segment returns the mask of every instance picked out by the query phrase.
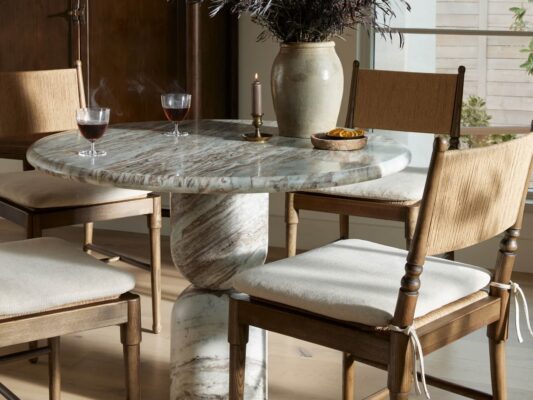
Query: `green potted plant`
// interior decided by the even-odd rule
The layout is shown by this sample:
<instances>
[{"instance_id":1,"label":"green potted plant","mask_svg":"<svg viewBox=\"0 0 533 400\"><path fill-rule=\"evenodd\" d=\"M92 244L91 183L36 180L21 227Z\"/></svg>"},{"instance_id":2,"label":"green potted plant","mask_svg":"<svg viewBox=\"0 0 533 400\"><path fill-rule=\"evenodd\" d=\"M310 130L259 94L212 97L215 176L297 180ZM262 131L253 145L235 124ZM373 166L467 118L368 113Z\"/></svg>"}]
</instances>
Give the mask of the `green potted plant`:
<instances>
[{"instance_id":1,"label":"green potted plant","mask_svg":"<svg viewBox=\"0 0 533 400\"><path fill-rule=\"evenodd\" d=\"M233 13L239 15L249 12L253 21L264 28L258 39L263 40L271 36L280 42L280 50L273 64L271 78L273 102L281 136L308 137L312 134L328 131L336 126L342 100L344 81L342 65L335 51L335 45L332 38L343 34L347 28L354 28L359 24L368 29L372 28L383 34L389 33L389 22L395 15L393 5L400 4L408 10L410 5L404 0L213 0L212 16L226 7Z\"/></svg>"}]
</instances>

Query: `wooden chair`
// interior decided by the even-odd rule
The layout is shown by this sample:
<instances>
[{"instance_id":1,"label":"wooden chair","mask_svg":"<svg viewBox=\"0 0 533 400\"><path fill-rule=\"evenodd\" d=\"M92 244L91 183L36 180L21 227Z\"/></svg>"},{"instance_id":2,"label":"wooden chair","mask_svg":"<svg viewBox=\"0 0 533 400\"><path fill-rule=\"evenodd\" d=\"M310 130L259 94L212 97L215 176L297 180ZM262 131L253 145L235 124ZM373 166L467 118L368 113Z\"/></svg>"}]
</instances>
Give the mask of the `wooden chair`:
<instances>
[{"instance_id":1,"label":"wooden chair","mask_svg":"<svg viewBox=\"0 0 533 400\"><path fill-rule=\"evenodd\" d=\"M54 238L40 238L0 244L0 340L0 348L47 338L47 346L0 356L0 363L22 359L49 355L49 399L59 400L61 383L60 364L60 336L97 328L119 325L125 360L127 400L140 400L140 344L141 340L140 311L140 298L128 292L135 287L135 278L129 274L110 267L64 241ZM14 393L0 383L0 396L10 400L19 400Z\"/></svg>"},{"instance_id":2,"label":"wooden chair","mask_svg":"<svg viewBox=\"0 0 533 400\"><path fill-rule=\"evenodd\" d=\"M160 305L161 299L160 254L161 204L160 196L148 192L96 186L54 177L35 171L0 173L0 216L26 228L26 238L40 237L44 229L85 223L84 249L89 252L93 250L115 261L119 259L151 273L153 321L153 333L159 333L161 329ZM81 65L78 60L76 68L58 70L0 73L0 149L10 143L31 143L33 134L37 138L52 133L76 128L75 110L85 106L85 101ZM146 215L150 234L150 264L139 261L93 244L93 222Z\"/></svg>"},{"instance_id":3,"label":"wooden chair","mask_svg":"<svg viewBox=\"0 0 533 400\"><path fill-rule=\"evenodd\" d=\"M346 126L351 128L378 129L450 135L452 148L459 146L460 123L465 67L460 67L457 75L370 70L359 70L359 61L354 61L350 97ZM355 216L403 222L405 227L405 238L408 249L413 236L427 171L412 168L408 168L400 173L374 181L309 192L287 193L286 198L285 220L286 224L286 248L289 257L296 255L297 241L297 230L300 210L307 210L339 214L340 230L340 239L349 238L349 216Z\"/></svg>"},{"instance_id":4,"label":"wooden chair","mask_svg":"<svg viewBox=\"0 0 533 400\"><path fill-rule=\"evenodd\" d=\"M353 399L352 371L354 360L389 371L387 387L366 399L407 399L413 382L411 370L417 361L423 362L422 354L429 354L487 325L493 393L489 394L420 373L429 384L474 399L506 399L505 364L505 343L507 339L510 298L516 287L511 280L529 180L533 166L533 133L509 142L483 148L447 151L449 146L445 138L437 137L411 250L407 251L360 240L342 240L297 256L255 268L237 275L234 281L235 289L247 294L235 294L230 301L230 400L243 399L246 342L250 325L329 347L345 353L344 374L344 399ZM497 236L505 231L497 256L495 272L431 256L468 247Z\"/></svg>"}]
</instances>

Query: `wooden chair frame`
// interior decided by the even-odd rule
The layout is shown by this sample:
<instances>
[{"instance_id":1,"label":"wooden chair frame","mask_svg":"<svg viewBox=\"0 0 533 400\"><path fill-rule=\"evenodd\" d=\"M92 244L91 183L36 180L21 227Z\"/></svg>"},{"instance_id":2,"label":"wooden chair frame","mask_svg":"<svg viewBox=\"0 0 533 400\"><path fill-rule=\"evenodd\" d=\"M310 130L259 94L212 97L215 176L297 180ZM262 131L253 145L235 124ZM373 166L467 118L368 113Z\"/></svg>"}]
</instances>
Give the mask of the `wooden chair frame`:
<instances>
[{"instance_id":1,"label":"wooden chair frame","mask_svg":"<svg viewBox=\"0 0 533 400\"><path fill-rule=\"evenodd\" d=\"M242 294L236 294L230 299L229 320L230 365L230 400L243 400L244 374L249 326L254 326L338 350L344 353L343 368L343 400L353 399L353 366L356 361L389 371L387 387L367 397L367 400L387 399L407 400L412 383L411 368L413 361L408 335L390 330L377 330L373 327L336 320L284 305L250 297ZM509 291L491 287L489 296L446 313L417 329L423 352L427 355L483 327L487 327L493 394L486 393L434 377L426 375L427 384L473 399L506 400L505 343L508 337L508 324L510 300ZM437 138L416 230L411 248L407 256L406 271L401 283L392 325L403 328L413 325L416 305L424 263L427 255L436 254L442 241L431 237L434 209L439 190L447 144L443 138ZM506 231L501 241L492 282L506 284L510 282L515 259L529 181L533 167L533 160L528 159L529 171L524 187L517 219ZM484 240L489 237L464 240L457 246L456 236L447 234L448 250L455 250ZM495 236L496 227L492 227L491 236ZM446 306L436 312L445 311ZM439 233L441 239L445 233Z\"/></svg>"},{"instance_id":2,"label":"wooden chair frame","mask_svg":"<svg viewBox=\"0 0 533 400\"><path fill-rule=\"evenodd\" d=\"M4 199L0 198L0 216L26 229L26 238L34 238L42 236L42 231L46 229L71 225L84 224L84 250L89 253L95 251L107 257L108 262L121 260L133 266L147 271L151 273L153 323L152 332L158 334L161 330L161 252L160 247L161 213L161 199L158 194L152 193L145 198L133 199L123 201L84 206L36 209L22 206ZM94 244L93 239L94 222L137 216L146 215L150 238L150 262L146 263ZM81 61L76 61L76 67L79 101L80 108L86 106L81 65ZM0 155L11 155L16 150L31 144L31 140L25 141L10 147L8 138L0 142ZM25 160L25 169L31 167ZM37 134L38 139L46 134ZM5 146L6 150L2 151Z\"/></svg>"},{"instance_id":3,"label":"wooden chair frame","mask_svg":"<svg viewBox=\"0 0 533 400\"><path fill-rule=\"evenodd\" d=\"M0 320L0 348L23 343L36 341L42 339L47 339L48 345L0 357L0 364L21 359L28 359L48 355L49 359L49 400L60 400L61 396L60 351L60 336L108 326L120 325L120 336L124 351L126 379L127 400L140 400L140 353L141 331L140 298L136 295L127 293L114 300L98 301L83 305L67 307L51 311ZM17 396L0 383L0 397L4 396L7 400L19 400Z\"/></svg>"},{"instance_id":4,"label":"wooden chair frame","mask_svg":"<svg viewBox=\"0 0 533 400\"><path fill-rule=\"evenodd\" d=\"M349 235L349 216L354 216L404 222L406 246L409 250L420 208L420 203L387 201L361 198L337 196L328 194L306 192L286 193L285 208L286 238L286 248L288 257L295 256L297 248L297 231L300 210L306 210L337 214L339 215L339 223L340 239L347 239ZM453 110L452 122L447 133L451 136L451 145L455 148L459 147L460 124L465 68L460 66L458 71ZM359 62L354 60L346 126L352 128L357 125L356 114L357 104L356 100L359 70ZM386 127L391 130L395 127ZM376 128L371 126L363 128ZM448 257L453 259L453 254Z\"/></svg>"}]
</instances>

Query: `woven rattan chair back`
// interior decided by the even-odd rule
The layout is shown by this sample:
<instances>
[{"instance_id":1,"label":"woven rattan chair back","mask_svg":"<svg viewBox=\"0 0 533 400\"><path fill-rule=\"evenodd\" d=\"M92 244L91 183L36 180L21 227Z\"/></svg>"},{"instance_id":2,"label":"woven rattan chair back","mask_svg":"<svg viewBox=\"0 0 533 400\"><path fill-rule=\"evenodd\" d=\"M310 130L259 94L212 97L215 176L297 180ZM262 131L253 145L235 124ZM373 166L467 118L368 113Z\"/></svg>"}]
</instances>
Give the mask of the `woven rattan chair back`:
<instances>
[{"instance_id":1,"label":"woven rattan chair back","mask_svg":"<svg viewBox=\"0 0 533 400\"><path fill-rule=\"evenodd\" d=\"M514 225L521 216L530 178L530 168L533 152L533 133L505 143L486 147L456 151L435 151L426 190L420 222L415 233L415 240L426 241L427 253L432 255L465 248L474 245L498 235ZM435 146L444 146L442 139L438 139Z\"/></svg>"},{"instance_id":2,"label":"woven rattan chair back","mask_svg":"<svg viewBox=\"0 0 533 400\"><path fill-rule=\"evenodd\" d=\"M77 68L39 71L11 72L0 72L0 138L15 138L20 139L22 135L42 134L67 130L76 128L75 109L85 106L83 82L81 72L81 63L77 62Z\"/></svg>"},{"instance_id":3,"label":"woven rattan chair back","mask_svg":"<svg viewBox=\"0 0 533 400\"><path fill-rule=\"evenodd\" d=\"M460 119L465 68L460 66L457 74L440 74L393 71L367 70L359 69L359 61L354 61L349 109L346 123L347 127L353 127L439 134L459 135Z\"/></svg>"}]
</instances>

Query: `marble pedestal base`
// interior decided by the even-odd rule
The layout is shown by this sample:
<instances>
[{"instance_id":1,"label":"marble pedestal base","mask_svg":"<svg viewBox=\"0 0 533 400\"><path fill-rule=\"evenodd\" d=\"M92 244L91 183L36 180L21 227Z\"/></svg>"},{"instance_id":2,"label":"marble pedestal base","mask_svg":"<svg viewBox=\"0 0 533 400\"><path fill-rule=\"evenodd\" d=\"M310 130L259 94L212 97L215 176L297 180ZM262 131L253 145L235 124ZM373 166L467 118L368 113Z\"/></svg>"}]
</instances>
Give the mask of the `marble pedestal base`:
<instances>
[{"instance_id":1,"label":"marble pedestal base","mask_svg":"<svg viewBox=\"0 0 533 400\"><path fill-rule=\"evenodd\" d=\"M229 301L228 292L218 292L195 289L191 287L176 301L172 314L171 349L171 399L226 399L228 395L229 349L227 338L228 325L227 320ZM266 347L266 331L251 327L249 334L249 342L247 348L247 353L245 383L245 399L256 400L263 400L267 398L266 365L267 354Z\"/></svg>"},{"instance_id":2,"label":"marble pedestal base","mask_svg":"<svg viewBox=\"0 0 533 400\"><path fill-rule=\"evenodd\" d=\"M229 345L227 341L228 297L231 287L231 278L239 271L263 264L266 257L268 242L268 194L208 195L172 194L171 221L172 227L171 246L174 263L187 279L193 283L176 301L172 312L171 351L171 400L193 399L224 399L228 397L229 381ZM251 327L247 351L245 400L263 400L267 398L266 366L266 332Z\"/></svg>"}]
</instances>

